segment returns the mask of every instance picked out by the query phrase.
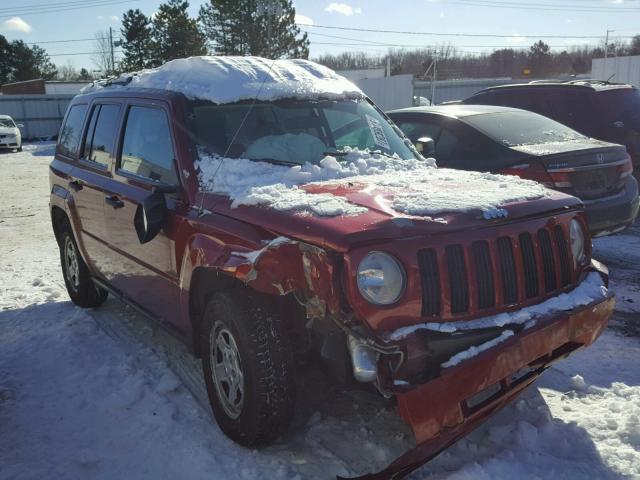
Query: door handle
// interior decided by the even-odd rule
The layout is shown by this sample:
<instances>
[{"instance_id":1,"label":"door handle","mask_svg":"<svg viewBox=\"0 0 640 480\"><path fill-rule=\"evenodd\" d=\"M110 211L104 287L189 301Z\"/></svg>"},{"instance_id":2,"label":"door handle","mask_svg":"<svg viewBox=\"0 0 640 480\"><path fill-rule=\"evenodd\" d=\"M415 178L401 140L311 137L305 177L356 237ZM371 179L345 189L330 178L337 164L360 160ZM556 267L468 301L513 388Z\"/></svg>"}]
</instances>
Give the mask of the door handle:
<instances>
[{"instance_id":1,"label":"door handle","mask_svg":"<svg viewBox=\"0 0 640 480\"><path fill-rule=\"evenodd\" d=\"M76 192L82 190L83 186L81 182L77 180L75 180L68 183L69 187Z\"/></svg>"},{"instance_id":2,"label":"door handle","mask_svg":"<svg viewBox=\"0 0 640 480\"><path fill-rule=\"evenodd\" d=\"M116 196L110 196L105 198L105 201L115 209L118 209L124 207L125 203Z\"/></svg>"}]
</instances>

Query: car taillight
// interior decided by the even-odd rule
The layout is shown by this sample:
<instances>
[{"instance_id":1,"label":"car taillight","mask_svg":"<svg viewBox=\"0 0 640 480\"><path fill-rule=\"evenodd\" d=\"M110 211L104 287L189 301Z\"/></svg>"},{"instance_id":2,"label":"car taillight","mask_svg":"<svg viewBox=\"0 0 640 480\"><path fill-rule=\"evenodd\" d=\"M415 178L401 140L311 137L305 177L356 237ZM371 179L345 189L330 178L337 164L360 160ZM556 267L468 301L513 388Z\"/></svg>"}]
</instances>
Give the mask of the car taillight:
<instances>
[{"instance_id":1,"label":"car taillight","mask_svg":"<svg viewBox=\"0 0 640 480\"><path fill-rule=\"evenodd\" d=\"M548 173L542 165L538 163L534 163L532 164L521 164L509 167L501 170L500 173L507 175L514 175L526 179L532 180L542 184L548 187L558 187L558 185L554 185L555 181L552 176Z\"/></svg>"},{"instance_id":2,"label":"car taillight","mask_svg":"<svg viewBox=\"0 0 640 480\"><path fill-rule=\"evenodd\" d=\"M617 166L618 170L619 177L620 179L625 178L633 173L633 165L630 156L627 155L626 162L621 165Z\"/></svg>"}]
</instances>

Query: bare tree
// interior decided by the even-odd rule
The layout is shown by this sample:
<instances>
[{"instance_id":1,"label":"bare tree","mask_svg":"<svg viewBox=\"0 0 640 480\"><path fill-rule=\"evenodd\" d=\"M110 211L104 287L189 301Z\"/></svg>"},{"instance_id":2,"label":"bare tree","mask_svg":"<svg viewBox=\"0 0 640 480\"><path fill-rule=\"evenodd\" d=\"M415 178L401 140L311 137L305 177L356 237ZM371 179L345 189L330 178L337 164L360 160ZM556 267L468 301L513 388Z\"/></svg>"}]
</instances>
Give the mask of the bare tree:
<instances>
[{"instance_id":1,"label":"bare tree","mask_svg":"<svg viewBox=\"0 0 640 480\"><path fill-rule=\"evenodd\" d=\"M101 70L103 77L114 73L115 69L111 54L111 47L109 31L99 31L95 33L94 52L92 59L93 62L99 70Z\"/></svg>"},{"instance_id":2,"label":"bare tree","mask_svg":"<svg viewBox=\"0 0 640 480\"><path fill-rule=\"evenodd\" d=\"M78 80L79 76L79 72L78 71L71 60L68 60L66 64L57 66L58 73L56 77L59 80L74 81Z\"/></svg>"}]
</instances>

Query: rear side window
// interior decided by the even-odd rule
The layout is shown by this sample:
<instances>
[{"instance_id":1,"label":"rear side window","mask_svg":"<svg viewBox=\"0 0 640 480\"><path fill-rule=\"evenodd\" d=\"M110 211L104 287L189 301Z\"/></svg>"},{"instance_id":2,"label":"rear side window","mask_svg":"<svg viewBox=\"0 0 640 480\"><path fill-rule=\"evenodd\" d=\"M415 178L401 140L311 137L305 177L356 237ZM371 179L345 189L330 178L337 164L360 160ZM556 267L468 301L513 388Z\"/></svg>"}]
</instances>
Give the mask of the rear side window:
<instances>
[{"instance_id":1,"label":"rear side window","mask_svg":"<svg viewBox=\"0 0 640 480\"><path fill-rule=\"evenodd\" d=\"M164 111L158 108L137 106L131 106L127 115L120 166L121 170L167 184L173 185L177 184L177 178L175 170L173 148L168 120Z\"/></svg>"},{"instance_id":2,"label":"rear side window","mask_svg":"<svg viewBox=\"0 0 640 480\"><path fill-rule=\"evenodd\" d=\"M414 142L423 137L428 137L435 140L440 134L441 128L438 124L416 121L407 120L405 121L401 121L397 123L399 127L412 142Z\"/></svg>"},{"instance_id":3,"label":"rear side window","mask_svg":"<svg viewBox=\"0 0 640 480\"><path fill-rule=\"evenodd\" d=\"M82 128L87 109L87 105L77 105L70 108L65 122L61 130L59 138L59 152L63 155L70 157L76 157L79 147L82 132Z\"/></svg>"},{"instance_id":4,"label":"rear side window","mask_svg":"<svg viewBox=\"0 0 640 480\"><path fill-rule=\"evenodd\" d=\"M111 104L94 106L85 144L84 151L84 158L91 161L106 167L110 166L110 160L113 155L115 139L118 126L119 111L120 106Z\"/></svg>"}]
</instances>

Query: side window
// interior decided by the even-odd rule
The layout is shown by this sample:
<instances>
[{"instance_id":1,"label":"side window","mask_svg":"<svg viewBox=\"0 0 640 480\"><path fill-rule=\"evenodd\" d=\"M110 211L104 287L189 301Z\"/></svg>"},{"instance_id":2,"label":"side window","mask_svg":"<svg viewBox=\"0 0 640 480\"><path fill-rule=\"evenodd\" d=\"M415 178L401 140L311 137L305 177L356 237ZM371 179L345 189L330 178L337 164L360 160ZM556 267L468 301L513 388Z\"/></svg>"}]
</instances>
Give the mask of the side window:
<instances>
[{"instance_id":1,"label":"side window","mask_svg":"<svg viewBox=\"0 0 640 480\"><path fill-rule=\"evenodd\" d=\"M174 153L168 121L165 113L162 109L151 107L133 106L129 108L126 123L120 165L121 170L141 176L160 182L173 185L177 184L177 178L174 163Z\"/></svg>"},{"instance_id":2,"label":"side window","mask_svg":"<svg viewBox=\"0 0 640 480\"><path fill-rule=\"evenodd\" d=\"M59 152L64 155L72 158L76 156L78 152L82 132L82 128L87 109L87 105L76 105L71 108L67 116L65 123L60 131L59 142Z\"/></svg>"},{"instance_id":3,"label":"side window","mask_svg":"<svg viewBox=\"0 0 640 480\"><path fill-rule=\"evenodd\" d=\"M111 104L106 104L102 105L95 105L92 110L91 118L85 142L83 154L83 158L99 164L107 168L110 164L110 160L113 156L116 133L118 128L119 106Z\"/></svg>"},{"instance_id":4,"label":"side window","mask_svg":"<svg viewBox=\"0 0 640 480\"><path fill-rule=\"evenodd\" d=\"M436 159L441 159L445 160L449 158L458 145L459 141L458 137L448 129L442 129L442 131L438 138L436 142L435 149Z\"/></svg>"},{"instance_id":5,"label":"side window","mask_svg":"<svg viewBox=\"0 0 640 480\"><path fill-rule=\"evenodd\" d=\"M400 121L398 124L399 127L412 142L416 142L420 137L429 137L435 140L437 139L442 128L437 124L414 121Z\"/></svg>"}]
</instances>

